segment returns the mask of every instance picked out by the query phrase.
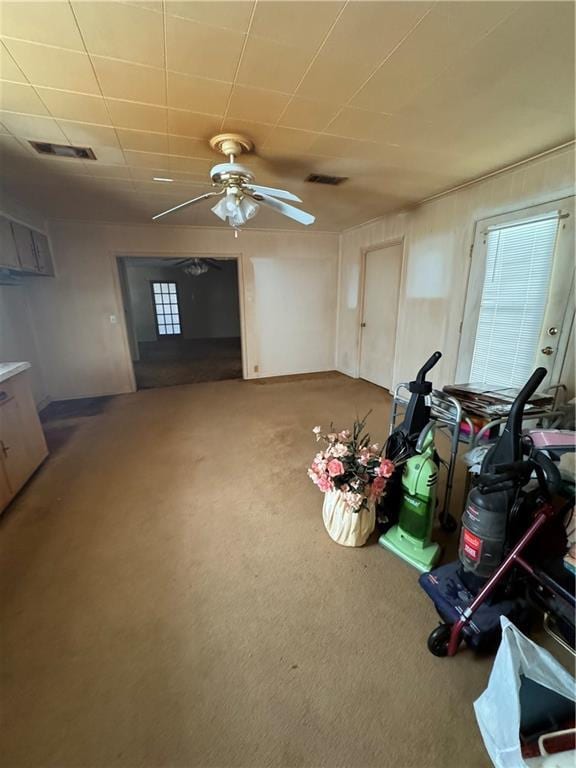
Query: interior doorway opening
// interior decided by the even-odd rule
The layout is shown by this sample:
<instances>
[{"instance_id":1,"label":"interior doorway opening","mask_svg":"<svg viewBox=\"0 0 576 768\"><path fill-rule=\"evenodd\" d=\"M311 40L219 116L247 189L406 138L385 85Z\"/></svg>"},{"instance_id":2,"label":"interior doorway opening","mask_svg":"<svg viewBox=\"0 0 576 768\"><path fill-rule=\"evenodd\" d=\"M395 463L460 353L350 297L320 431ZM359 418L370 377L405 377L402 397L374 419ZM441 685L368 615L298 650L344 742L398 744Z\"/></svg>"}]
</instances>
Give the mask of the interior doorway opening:
<instances>
[{"instance_id":1,"label":"interior doorway opening","mask_svg":"<svg viewBox=\"0 0 576 768\"><path fill-rule=\"evenodd\" d=\"M127 332L137 389L143 389L242 378L242 354L238 262L236 257L126 257L117 257Z\"/></svg>"}]
</instances>

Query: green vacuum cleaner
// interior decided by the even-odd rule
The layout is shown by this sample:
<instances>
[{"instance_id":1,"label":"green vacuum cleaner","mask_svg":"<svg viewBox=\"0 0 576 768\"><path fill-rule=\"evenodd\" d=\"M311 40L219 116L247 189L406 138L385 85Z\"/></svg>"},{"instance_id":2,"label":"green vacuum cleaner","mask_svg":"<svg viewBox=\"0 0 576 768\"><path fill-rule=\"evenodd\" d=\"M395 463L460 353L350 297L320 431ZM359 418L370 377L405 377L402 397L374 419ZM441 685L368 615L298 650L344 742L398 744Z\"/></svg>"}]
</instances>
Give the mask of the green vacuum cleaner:
<instances>
[{"instance_id":1,"label":"green vacuum cleaner","mask_svg":"<svg viewBox=\"0 0 576 768\"><path fill-rule=\"evenodd\" d=\"M441 357L441 352L435 352L419 371L415 380L408 385L411 396L407 406L404 421L389 436L386 446L386 457L391 459L397 467L378 515L395 523L379 539L379 544L392 552L422 572L431 571L440 556L440 546L430 540L436 507L436 495L438 478L439 460L434 443L434 423L431 419L431 410L429 400L433 385L424 378Z\"/></svg>"}]
</instances>

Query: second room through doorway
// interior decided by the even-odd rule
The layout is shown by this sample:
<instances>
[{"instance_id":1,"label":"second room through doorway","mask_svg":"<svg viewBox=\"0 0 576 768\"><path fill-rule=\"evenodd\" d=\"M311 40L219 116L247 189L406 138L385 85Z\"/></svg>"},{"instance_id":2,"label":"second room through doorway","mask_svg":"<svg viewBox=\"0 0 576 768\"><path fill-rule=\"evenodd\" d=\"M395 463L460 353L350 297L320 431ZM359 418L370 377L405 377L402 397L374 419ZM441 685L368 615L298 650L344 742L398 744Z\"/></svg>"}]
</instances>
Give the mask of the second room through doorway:
<instances>
[{"instance_id":1,"label":"second room through doorway","mask_svg":"<svg viewBox=\"0 0 576 768\"><path fill-rule=\"evenodd\" d=\"M241 328L239 299L238 266L236 258L193 257L187 258L140 257L120 257L118 260L127 329L137 389L144 389L238 378L242 378Z\"/></svg>"}]
</instances>

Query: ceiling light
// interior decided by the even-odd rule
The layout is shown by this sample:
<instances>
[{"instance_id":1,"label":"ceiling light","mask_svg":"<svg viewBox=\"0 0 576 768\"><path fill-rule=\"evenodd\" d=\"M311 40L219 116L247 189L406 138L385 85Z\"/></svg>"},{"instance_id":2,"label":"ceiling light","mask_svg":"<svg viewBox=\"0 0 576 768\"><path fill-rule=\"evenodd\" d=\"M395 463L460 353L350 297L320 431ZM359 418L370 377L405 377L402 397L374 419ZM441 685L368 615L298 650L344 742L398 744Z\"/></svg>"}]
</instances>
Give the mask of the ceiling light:
<instances>
[{"instance_id":1,"label":"ceiling light","mask_svg":"<svg viewBox=\"0 0 576 768\"><path fill-rule=\"evenodd\" d=\"M212 207L212 211L223 221L227 221L231 226L238 227L244 225L249 219L253 218L259 209L259 205L252 200L244 196L240 197L233 190L228 190L226 196L219 201L216 205Z\"/></svg>"},{"instance_id":2,"label":"ceiling light","mask_svg":"<svg viewBox=\"0 0 576 768\"><path fill-rule=\"evenodd\" d=\"M207 272L208 268L207 264L199 259L192 259L184 266L183 271L187 274L191 276L199 276Z\"/></svg>"},{"instance_id":3,"label":"ceiling light","mask_svg":"<svg viewBox=\"0 0 576 768\"><path fill-rule=\"evenodd\" d=\"M153 177L153 180L157 182L167 182L167 183L175 181L171 178L163 177Z\"/></svg>"}]
</instances>

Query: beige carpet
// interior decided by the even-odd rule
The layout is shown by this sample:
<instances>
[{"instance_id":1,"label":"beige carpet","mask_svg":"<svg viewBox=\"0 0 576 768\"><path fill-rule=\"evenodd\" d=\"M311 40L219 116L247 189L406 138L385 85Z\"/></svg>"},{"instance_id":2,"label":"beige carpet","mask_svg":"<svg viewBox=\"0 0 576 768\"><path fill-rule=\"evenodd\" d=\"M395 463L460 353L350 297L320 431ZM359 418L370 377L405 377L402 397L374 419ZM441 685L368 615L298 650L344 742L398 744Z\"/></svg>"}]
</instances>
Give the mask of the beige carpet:
<instances>
[{"instance_id":1,"label":"beige carpet","mask_svg":"<svg viewBox=\"0 0 576 768\"><path fill-rule=\"evenodd\" d=\"M152 342L139 343L140 359L133 363L137 389L144 389L242 378L241 338L187 339L175 338Z\"/></svg>"},{"instance_id":2,"label":"beige carpet","mask_svg":"<svg viewBox=\"0 0 576 768\"><path fill-rule=\"evenodd\" d=\"M112 399L102 412L80 420L2 520L2 764L7 767L124 768L319 766L414 768L483 768L488 766L471 705L484 686L492 663L464 652L452 660L431 657L425 639L437 621L434 610L416 584L416 572L374 544L355 551L337 547L322 530L320 495L306 476L306 465L316 450L311 427L333 419L344 426L371 407L374 438L385 437L389 401L379 388L334 374L307 379L256 383L234 381L150 390Z\"/></svg>"}]
</instances>

